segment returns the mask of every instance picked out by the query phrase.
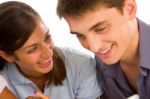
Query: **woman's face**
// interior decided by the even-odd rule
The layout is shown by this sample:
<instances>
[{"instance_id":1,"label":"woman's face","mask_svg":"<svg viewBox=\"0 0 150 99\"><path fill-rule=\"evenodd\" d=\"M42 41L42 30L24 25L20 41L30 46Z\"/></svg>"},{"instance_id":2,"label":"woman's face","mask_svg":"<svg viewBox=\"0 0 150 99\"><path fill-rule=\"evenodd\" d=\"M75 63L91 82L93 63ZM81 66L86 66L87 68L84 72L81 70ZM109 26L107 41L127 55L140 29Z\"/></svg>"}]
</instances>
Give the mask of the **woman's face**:
<instances>
[{"instance_id":1,"label":"woman's face","mask_svg":"<svg viewBox=\"0 0 150 99\"><path fill-rule=\"evenodd\" d=\"M15 51L14 55L14 59L13 62L15 62L18 66L20 70L24 75L33 77L37 77L47 73L52 70L53 66L53 62L52 58L53 54L52 50L53 48L53 42L50 34L48 29L45 25L40 19L38 22L37 20L37 25L31 36L29 38L21 48Z\"/></svg>"}]
</instances>

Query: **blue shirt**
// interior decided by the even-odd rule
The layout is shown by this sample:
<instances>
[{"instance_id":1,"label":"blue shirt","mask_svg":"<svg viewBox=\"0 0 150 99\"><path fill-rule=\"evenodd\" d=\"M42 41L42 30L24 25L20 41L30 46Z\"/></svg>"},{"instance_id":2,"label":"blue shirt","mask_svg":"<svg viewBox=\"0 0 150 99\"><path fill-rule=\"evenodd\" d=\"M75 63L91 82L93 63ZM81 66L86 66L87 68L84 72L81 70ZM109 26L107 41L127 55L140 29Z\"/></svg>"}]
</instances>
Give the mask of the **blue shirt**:
<instances>
[{"instance_id":1,"label":"blue shirt","mask_svg":"<svg viewBox=\"0 0 150 99\"><path fill-rule=\"evenodd\" d=\"M103 95L104 97L107 96L108 96L108 98L109 99L124 99L134 94L133 90L129 87L127 80L125 76L118 63L114 64L110 66L109 66L105 64L97 57L96 56L97 64L97 69L98 79L101 80L100 83L103 88L105 91ZM149 25L145 23L140 20L138 20L139 33L140 33L139 47L140 65L140 70L137 81L138 93L140 97L140 99L150 99L150 43L150 27ZM107 99L107 98L102 98L103 99Z\"/></svg>"},{"instance_id":2,"label":"blue shirt","mask_svg":"<svg viewBox=\"0 0 150 99\"><path fill-rule=\"evenodd\" d=\"M49 85L45 84L44 94L50 96L50 99L75 99L76 96L76 99L95 99L102 94L101 88L98 85L98 83L96 79L96 71L95 66L96 68L96 64L94 60L91 56L86 55L78 51L71 49L67 48L69 49L62 48L61 50L62 50L65 56L65 61L67 76L65 80L63 82L63 86L56 86L52 85L48 86ZM17 68L15 64L11 63L7 63L1 73L6 80L8 84L9 88L18 98L19 99L24 99L29 96L34 96L34 90L39 90L35 84L30 80L22 75Z\"/></svg>"}]
</instances>

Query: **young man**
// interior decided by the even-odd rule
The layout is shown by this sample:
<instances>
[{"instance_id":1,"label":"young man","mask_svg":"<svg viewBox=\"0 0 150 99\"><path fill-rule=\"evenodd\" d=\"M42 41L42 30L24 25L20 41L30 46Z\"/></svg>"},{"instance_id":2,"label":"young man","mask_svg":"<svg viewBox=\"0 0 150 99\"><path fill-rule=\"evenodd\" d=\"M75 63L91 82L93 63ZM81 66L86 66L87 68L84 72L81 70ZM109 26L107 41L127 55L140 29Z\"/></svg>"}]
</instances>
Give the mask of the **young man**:
<instances>
[{"instance_id":1,"label":"young man","mask_svg":"<svg viewBox=\"0 0 150 99\"><path fill-rule=\"evenodd\" d=\"M83 47L87 48L96 54L98 79L100 80L100 84L102 84L104 92L102 99L124 99L132 96L133 95L138 94L141 99L149 99L150 95L150 55L149 51L150 49L150 45L148 44L150 35L150 26L140 20L136 16L136 12L137 8L135 0L58 0L57 11L60 18L64 17L68 23L72 34L76 34L76 35Z\"/></svg>"}]
</instances>

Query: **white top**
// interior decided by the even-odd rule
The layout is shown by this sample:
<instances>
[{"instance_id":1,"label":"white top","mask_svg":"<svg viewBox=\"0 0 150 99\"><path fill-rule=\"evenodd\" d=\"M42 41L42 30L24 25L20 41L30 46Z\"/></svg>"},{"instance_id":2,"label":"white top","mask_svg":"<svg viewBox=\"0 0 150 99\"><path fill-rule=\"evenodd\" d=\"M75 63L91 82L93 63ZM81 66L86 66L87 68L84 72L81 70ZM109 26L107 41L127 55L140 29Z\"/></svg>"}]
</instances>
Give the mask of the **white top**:
<instances>
[{"instance_id":1,"label":"white top","mask_svg":"<svg viewBox=\"0 0 150 99\"><path fill-rule=\"evenodd\" d=\"M7 85L8 87L6 80L2 77L4 76L0 75L0 94Z\"/></svg>"},{"instance_id":2,"label":"white top","mask_svg":"<svg viewBox=\"0 0 150 99\"><path fill-rule=\"evenodd\" d=\"M45 85L44 94L50 96L50 99L95 99L102 94L102 91L98 84L96 77L96 72L95 68L96 64L94 59L90 56L82 53L76 50L63 48L62 50L65 56L65 61L67 76L65 80L63 82L63 86L55 86L53 85L49 86ZM29 96L34 96L34 90L39 90L35 84L31 81L23 76L18 70L15 64L10 63L6 63L4 69L2 72L3 77L6 79L10 90L20 99L24 99Z\"/></svg>"},{"instance_id":3,"label":"white top","mask_svg":"<svg viewBox=\"0 0 150 99\"><path fill-rule=\"evenodd\" d=\"M135 94L131 96L125 99L139 99L139 95L137 94Z\"/></svg>"}]
</instances>

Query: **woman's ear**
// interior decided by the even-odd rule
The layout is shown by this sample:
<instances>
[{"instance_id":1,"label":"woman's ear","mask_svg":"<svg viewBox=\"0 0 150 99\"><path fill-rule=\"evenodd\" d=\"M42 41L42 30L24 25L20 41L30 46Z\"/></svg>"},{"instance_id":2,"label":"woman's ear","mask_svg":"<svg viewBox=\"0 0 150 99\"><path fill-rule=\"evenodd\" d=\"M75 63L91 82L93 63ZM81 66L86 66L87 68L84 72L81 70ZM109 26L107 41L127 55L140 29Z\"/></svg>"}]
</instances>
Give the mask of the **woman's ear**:
<instances>
[{"instance_id":1,"label":"woman's ear","mask_svg":"<svg viewBox=\"0 0 150 99\"><path fill-rule=\"evenodd\" d=\"M9 62L13 62L13 56L9 55L4 52L0 50L0 57L1 57L7 61Z\"/></svg>"},{"instance_id":2,"label":"woman's ear","mask_svg":"<svg viewBox=\"0 0 150 99\"><path fill-rule=\"evenodd\" d=\"M131 19L135 18L136 16L137 6L135 0L125 0L124 7L123 8L124 14L125 14Z\"/></svg>"}]
</instances>

